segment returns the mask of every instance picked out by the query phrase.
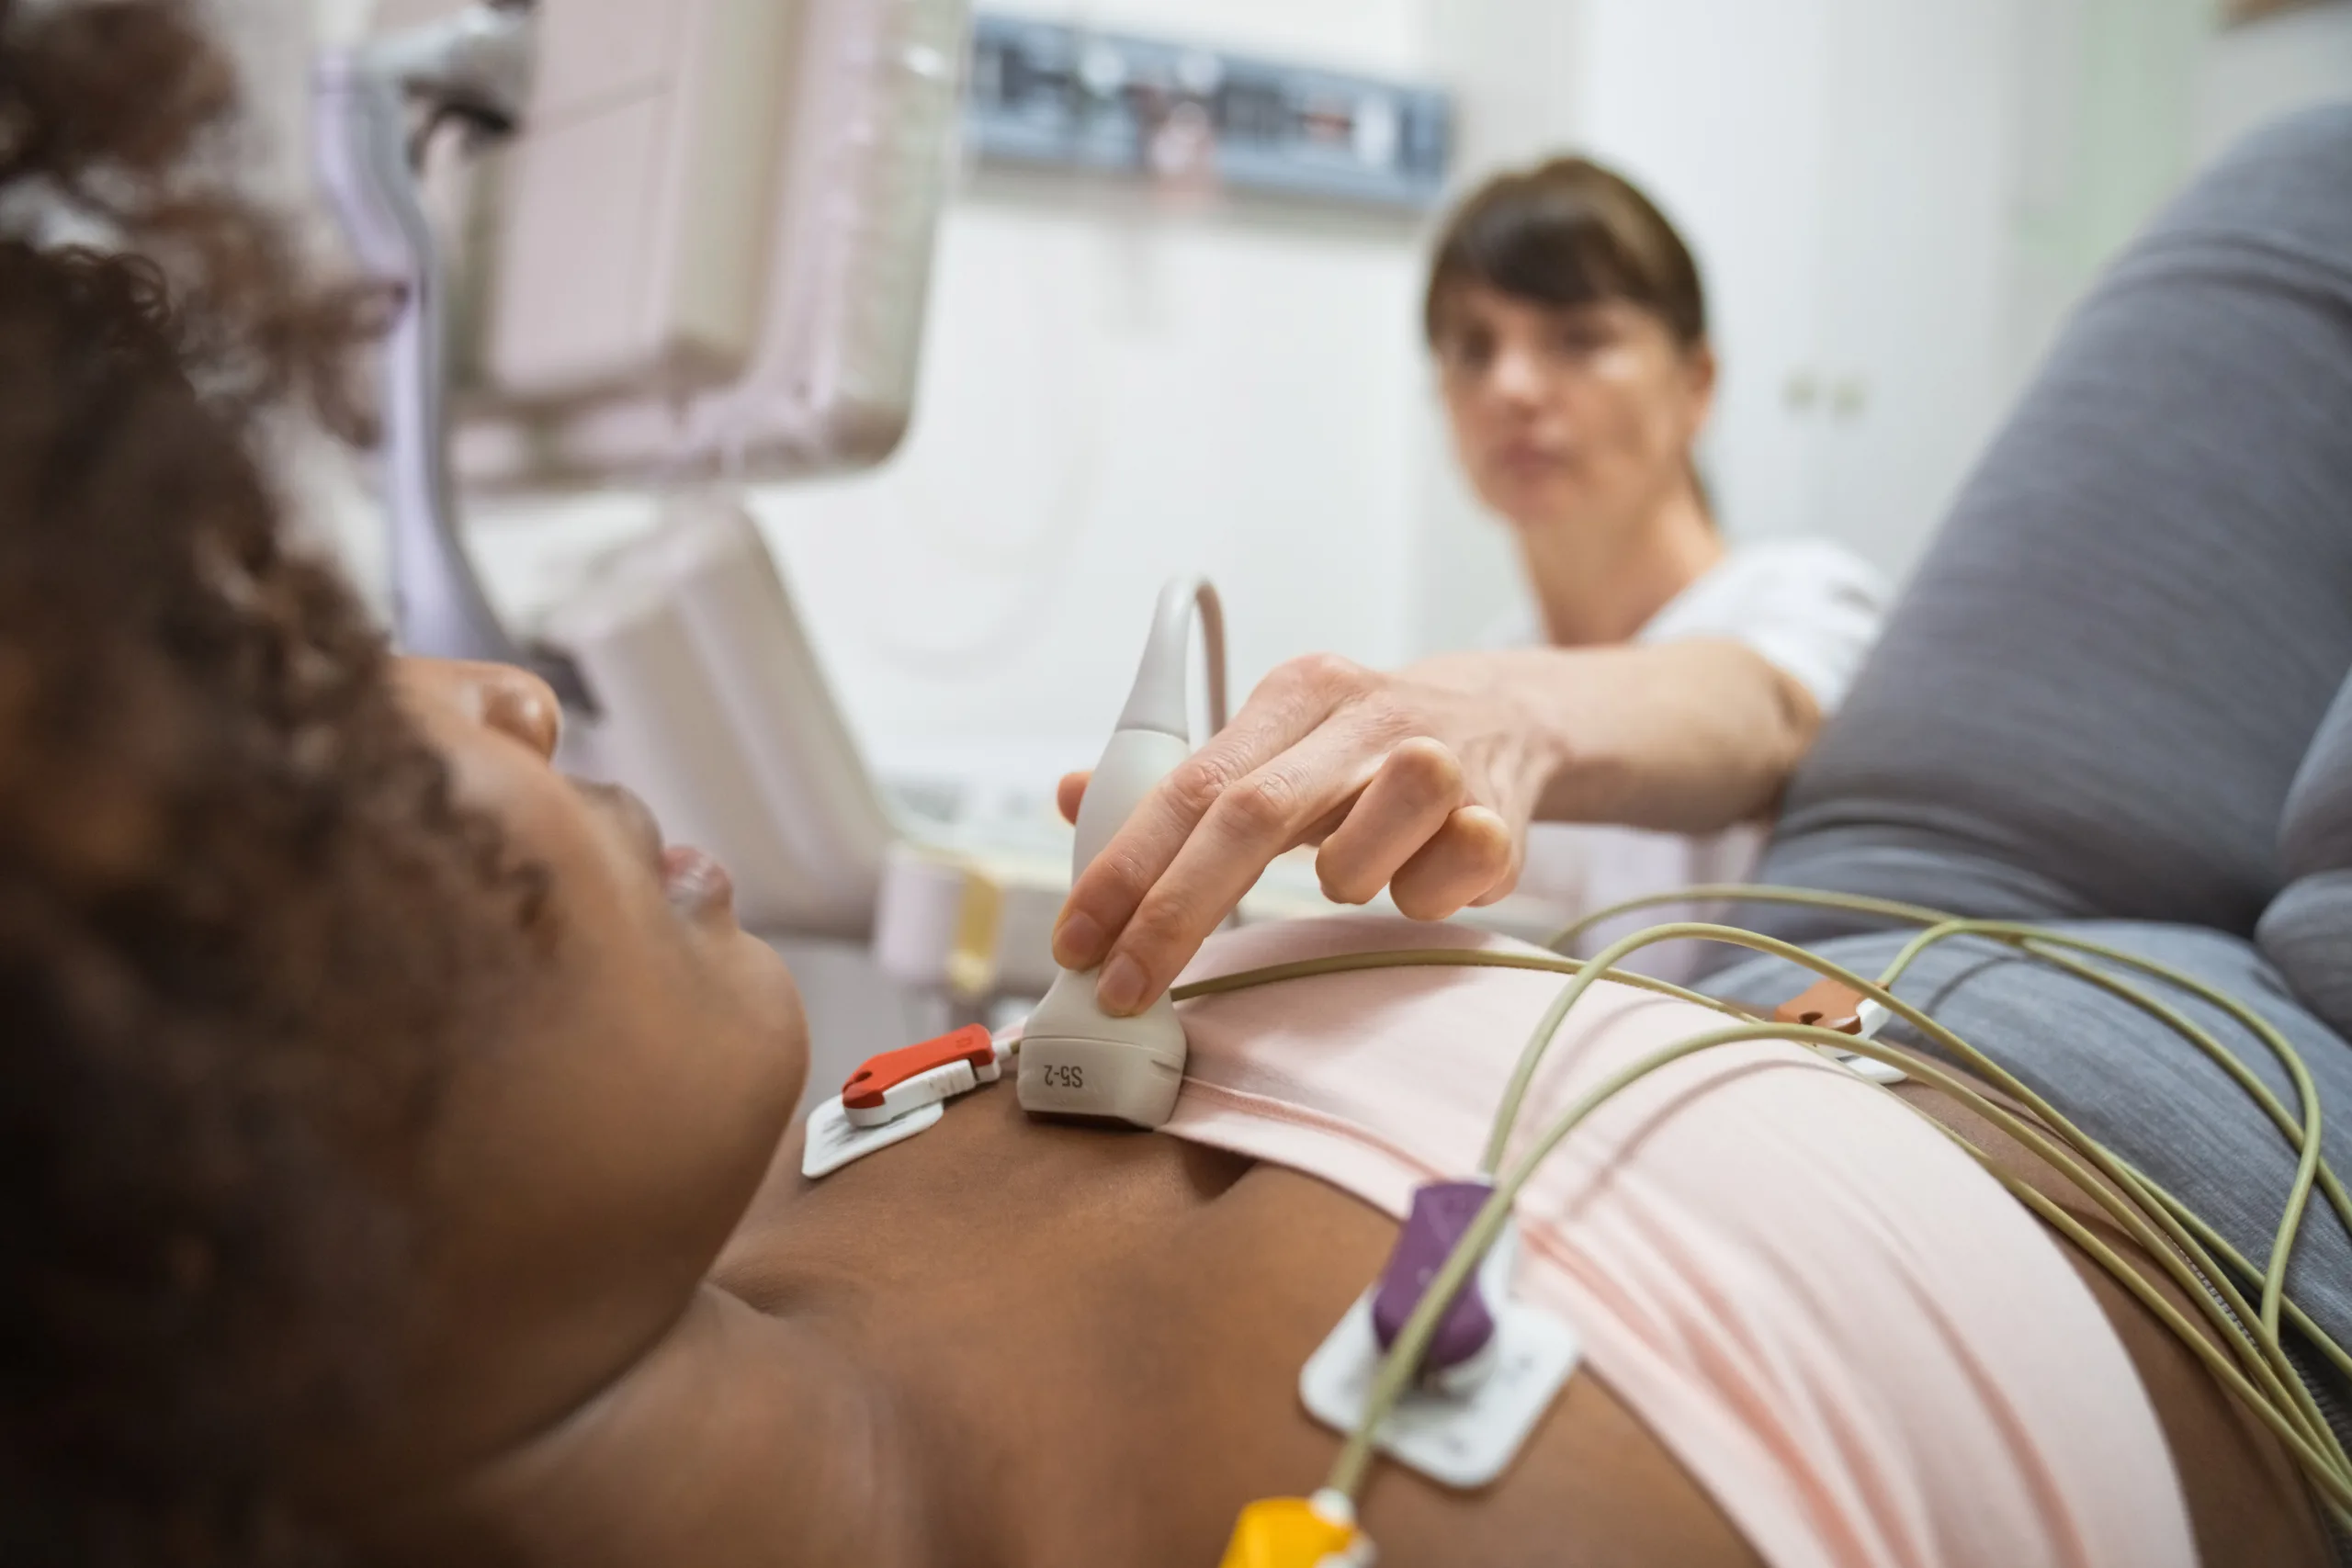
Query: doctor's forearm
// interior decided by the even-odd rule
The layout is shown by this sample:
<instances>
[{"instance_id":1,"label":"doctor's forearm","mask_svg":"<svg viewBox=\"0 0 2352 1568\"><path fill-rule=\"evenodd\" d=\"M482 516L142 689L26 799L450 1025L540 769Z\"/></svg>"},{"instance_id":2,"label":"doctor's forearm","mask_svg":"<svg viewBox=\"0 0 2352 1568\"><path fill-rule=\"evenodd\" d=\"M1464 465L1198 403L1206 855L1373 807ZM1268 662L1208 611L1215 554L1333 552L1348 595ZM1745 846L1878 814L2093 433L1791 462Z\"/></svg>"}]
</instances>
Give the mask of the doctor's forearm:
<instances>
[{"instance_id":1,"label":"doctor's forearm","mask_svg":"<svg viewBox=\"0 0 2352 1568\"><path fill-rule=\"evenodd\" d=\"M1513 669L1506 678L1530 683L1528 698L1559 759L1536 808L1538 819L1611 822L1679 832L1709 832L1769 813L1818 730L1821 716L1805 690L1748 648L1727 640L1695 639L1651 645L1538 651L1545 665Z\"/></svg>"}]
</instances>

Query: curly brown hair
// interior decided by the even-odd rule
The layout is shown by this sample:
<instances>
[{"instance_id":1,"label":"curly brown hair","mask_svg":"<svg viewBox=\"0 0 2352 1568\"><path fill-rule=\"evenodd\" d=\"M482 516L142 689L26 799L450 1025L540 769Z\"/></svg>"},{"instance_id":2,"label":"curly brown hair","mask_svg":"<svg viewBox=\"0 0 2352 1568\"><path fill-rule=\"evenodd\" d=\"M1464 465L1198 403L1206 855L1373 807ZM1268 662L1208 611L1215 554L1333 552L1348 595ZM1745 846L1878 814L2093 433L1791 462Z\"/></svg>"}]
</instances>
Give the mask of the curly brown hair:
<instances>
[{"instance_id":1,"label":"curly brown hair","mask_svg":"<svg viewBox=\"0 0 2352 1568\"><path fill-rule=\"evenodd\" d=\"M337 573L291 546L264 456L265 428L285 410L356 429L347 367L370 316L364 295L306 276L288 224L237 193L236 80L189 0L0 0L0 1562L206 1565L321 1560L283 1477L291 1448L397 1396L398 1370L369 1365L408 1237L397 1200L435 1083L506 955L528 956L515 902L537 897L529 877L501 872L495 835L454 805L446 771L396 707L384 641Z\"/></svg>"}]
</instances>

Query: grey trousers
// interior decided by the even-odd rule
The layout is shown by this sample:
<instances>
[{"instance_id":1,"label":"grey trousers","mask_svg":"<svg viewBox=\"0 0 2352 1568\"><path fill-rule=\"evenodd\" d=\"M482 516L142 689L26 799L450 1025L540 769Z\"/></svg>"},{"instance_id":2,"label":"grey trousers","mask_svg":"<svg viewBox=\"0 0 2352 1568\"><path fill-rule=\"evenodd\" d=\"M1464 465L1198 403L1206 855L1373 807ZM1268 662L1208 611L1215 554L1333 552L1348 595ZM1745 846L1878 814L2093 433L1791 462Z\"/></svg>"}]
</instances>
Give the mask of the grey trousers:
<instances>
[{"instance_id":1,"label":"grey trousers","mask_svg":"<svg viewBox=\"0 0 2352 1568\"><path fill-rule=\"evenodd\" d=\"M2352 1175L2352 105L2301 115L2259 133L2197 183L2139 239L2085 303L1964 490L1845 707L1800 772L1758 880L1889 897L1963 913L2055 923L2193 972L2256 1006L2290 1037L2321 1087L2328 1158ZM1930 955L1901 988L2199 1213L2248 1258L2267 1257L2294 1163L2284 1140L2242 1089L2157 1021L2083 983L1964 942ZM2293 1257L2290 1292L2329 1335L2352 1346L2352 1234L2320 1202ZM1871 972L1901 941L1845 917L1755 907L1733 918ZM1710 990L1768 1006L1793 994L1808 978L1770 962L1719 969ZM2247 1032L2173 995L2290 1105L2286 1073Z\"/></svg>"}]
</instances>

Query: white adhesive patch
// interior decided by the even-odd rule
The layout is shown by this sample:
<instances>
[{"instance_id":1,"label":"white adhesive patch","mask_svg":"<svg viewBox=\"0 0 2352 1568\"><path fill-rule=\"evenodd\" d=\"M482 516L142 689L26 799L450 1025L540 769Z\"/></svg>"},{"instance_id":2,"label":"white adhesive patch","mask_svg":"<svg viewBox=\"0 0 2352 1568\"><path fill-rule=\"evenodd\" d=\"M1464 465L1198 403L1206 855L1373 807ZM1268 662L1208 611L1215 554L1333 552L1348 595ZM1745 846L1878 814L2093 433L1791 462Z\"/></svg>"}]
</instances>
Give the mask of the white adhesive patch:
<instances>
[{"instance_id":1,"label":"white adhesive patch","mask_svg":"<svg viewBox=\"0 0 2352 1568\"><path fill-rule=\"evenodd\" d=\"M1394 1460L1443 1484L1464 1491L1483 1487L1502 1476L1580 1360L1581 1342L1567 1323L1531 1304L1506 1302L1499 1316L1493 1371L1465 1394L1456 1396L1416 1387L1408 1389L1376 1434L1376 1447ZM1372 1292L1357 1300L1302 1371L1299 1393L1310 1415L1342 1435L1352 1431L1363 1414L1382 1360L1372 1325Z\"/></svg>"},{"instance_id":2,"label":"white adhesive patch","mask_svg":"<svg viewBox=\"0 0 2352 1568\"><path fill-rule=\"evenodd\" d=\"M818 1179L865 1156L913 1137L941 1121L945 1111L944 1102L933 1102L918 1108L877 1127L859 1127L851 1123L839 1095L815 1107L808 1120L802 1167L804 1178Z\"/></svg>"},{"instance_id":3,"label":"white adhesive patch","mask_svg":"<svg viewBox=\"0 0 2352 1568\"><path fill-rule=\"evenodd\" d=\"M1837 1057L1849 1070L1872 1083L1889 1085L1906 1081L1909 1076L1902 1069L1889 1063L1858 1054L1847 1053Z\"/></svg>"}]
</instances>

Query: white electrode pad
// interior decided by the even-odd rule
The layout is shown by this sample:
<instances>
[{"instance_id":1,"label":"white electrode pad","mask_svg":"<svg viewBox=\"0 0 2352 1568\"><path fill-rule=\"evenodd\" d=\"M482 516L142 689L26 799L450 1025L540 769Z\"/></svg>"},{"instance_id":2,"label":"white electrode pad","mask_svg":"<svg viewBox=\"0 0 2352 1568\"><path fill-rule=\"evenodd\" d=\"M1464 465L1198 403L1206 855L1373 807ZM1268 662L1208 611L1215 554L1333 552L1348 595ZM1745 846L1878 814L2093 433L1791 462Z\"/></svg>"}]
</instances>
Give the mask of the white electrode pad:
<instances>
[{"instance_id":1,"label":"white electrode pad","mask_svg":"<svg viewBox=\"0 0 2352 1568\"><path fill-rule=\"evenodd\" d=\"M1837 1059L1850 1071L1869 1081L1883 1085L1889 1085L1907 1081L1908 1075L1901 1068L1875 1058L1851 1053L1838 1054Z\"/></svg>"},{"instance_id":2,"label":"white electrode pad","mask_svg":"<svg viewBox=\"0 0 2352 1568\"><path fill-rule=\"evenodd\" d=\"M1500 1303L1493 1369L1474 1388L1459 1395L1409 1387L1376 1433L1376 1447L1393 1459L1447 1486L1469 1491L1493 1483L1507 1470L1581 1359L1581 1343L1568 1324L1539 1308L1514 1300ZM1299 1379L1302 1402L1317 1419L1342 1434L1354 1430L1383 1360L1373 1329L1371 1292L1356 1302L1306 1364Z\"/></svg>"},{"instance_id":3,"label":"white electrode pad","mask_svg":"<svg viewBox=\"0 0 2352 1568\"><path fill-rule=\"evenodd\" d=\"M818 1179L869 1154L911 1138L939 1122L946 1112L944 1101L936 1101L919 1107L876 1127L857 1127L850 1122L839 1095L812 1109L808 1120L802 1165L804 1178Z\"/></svg>"}]
</instances>

